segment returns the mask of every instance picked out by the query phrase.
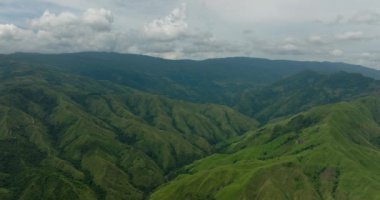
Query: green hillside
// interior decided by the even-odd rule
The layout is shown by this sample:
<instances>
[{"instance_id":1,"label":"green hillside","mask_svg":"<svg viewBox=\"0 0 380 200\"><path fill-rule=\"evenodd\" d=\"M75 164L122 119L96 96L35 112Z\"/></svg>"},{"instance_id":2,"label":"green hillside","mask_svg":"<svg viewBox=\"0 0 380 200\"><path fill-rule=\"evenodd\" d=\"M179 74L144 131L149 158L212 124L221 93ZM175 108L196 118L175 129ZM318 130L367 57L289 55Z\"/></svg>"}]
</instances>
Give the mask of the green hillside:
<instances>
[{"instance_id":1,"label":"green hillside","mask_svg":"<svg viewBox=\"0 0 380 200\"><path fill-rule=\"evenodd\" d=\"M235 107L239 111L255 118L262 122L266 122L271 119L290 115L307 110L315 106L327 104L356 99L356 98L378 93L380 90L380 81L369 78L362 75L344 72L340 72L329 74L323 74L311 71L304 71L265 87L255 90L247 90L241 95L238 102Z\"/></svg>"},{"instance_id":2,"label":"green hillside","mask_svg":"<svg viewBox=\"0 0 380 200\"><path fill-rule=\"evenodd\" d=\"M255 121L224 106L212 105L201 105L172 100L159 96L151 95L108 82L96 81L63 72L53 67L49 68L15 62L0 67L0 199L142 199L153 189L166 181L166 176L172 170L215 152L219 146L255 127Z\"/></svg>"},{"instance_id":3,"label":"green hillside","mask_svg":"<svg viewBox=\"0 0 380 200\"><path fill-rule=\"evenodd\" d=\"M261 59L239 58L214 59L202 61L179 60L172 61L144 56L107 53L77 53L55 55L33 54L16 54L0 56L0 200L26 200L130 200L157 199L161 200L238 199L380 199L380 101L379 97L380 82L353 72L376 76L378 71L347 64L306 62L276 61Z\"/></svg>"},{"instance_id":4,"label":"green hillside","mask_svg":"<svg viewBox=\"0 0 380 200\"><path fill-rule=\"evenodd\" d=\"M158 189L150 199L271 199L380 199L380 142L380 98L369 97L350 103L340 103L316 108L281 121L269 124L256 131L252 131L242 140L231 145L229 154L217 154L195 162L179 171L180 175L174 180Z\"/></svg>"}]
</instances>

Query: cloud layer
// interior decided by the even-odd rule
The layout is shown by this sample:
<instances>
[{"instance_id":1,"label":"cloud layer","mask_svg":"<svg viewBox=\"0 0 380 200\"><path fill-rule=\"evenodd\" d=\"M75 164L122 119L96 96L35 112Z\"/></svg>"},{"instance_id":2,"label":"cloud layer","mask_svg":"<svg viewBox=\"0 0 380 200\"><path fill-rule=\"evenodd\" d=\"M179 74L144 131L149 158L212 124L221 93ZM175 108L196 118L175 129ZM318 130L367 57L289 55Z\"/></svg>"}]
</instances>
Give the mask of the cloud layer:
<instances>
[{"instance_id":1,"label":"cloud layer","mask_svg":"<svg viewBox=\"0 0 380 200\"><path fill-rule=\"evenodd\" d=\"M26 28L20 28L13 24L0 24L0 46L7 47L9 48L1 48L2 53L8 53L18 51L49 52L57 53L62 52L69 52L95 50L114 50L118 37L117 32L113 32L112 29L113 17L111 11L103 9L88 9L80 15L76 15L70 12L64 12L57 14L47 11L44 12L41 17L29 20Z\"/></svg>"},{"instance_id":2,"label":"cloud layer","mask_svg":"<svg viewBox=\"0 0 380 200\"><path fill-rule=\"evenodd\" d=\"M201 59L210 57L241 56L267 57L277 59L345 61L380 68L378 47L380 35L378 27L380 20L380 2L364 0L359 3L353 0L337 0L334 7L329 0L316 1L274 0L262 1L240 0L233 1L223 0L166 0L132 1L111 0L106 2L98 0L91 1L79 0L60 1L56 0L32 0L26 3L20 0L2 0L0 4L0 53L9 53L22 51L33 52L54 53L88 51L113 51L127 53L138 53L174 59L183 58Z\"/></svg>"}]
</instances>

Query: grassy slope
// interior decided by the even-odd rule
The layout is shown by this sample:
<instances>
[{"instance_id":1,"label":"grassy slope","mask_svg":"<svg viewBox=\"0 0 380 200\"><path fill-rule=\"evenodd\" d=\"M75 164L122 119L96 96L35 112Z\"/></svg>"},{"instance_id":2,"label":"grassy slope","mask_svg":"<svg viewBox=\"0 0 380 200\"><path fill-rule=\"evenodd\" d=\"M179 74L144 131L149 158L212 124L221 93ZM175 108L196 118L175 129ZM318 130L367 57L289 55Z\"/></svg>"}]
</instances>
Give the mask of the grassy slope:
<instances>
[{"instance_id":1,"label":"grassy slope","mask_svg":"<svg viewBox=\"0 0 380 200\"><path fill-rule=\"evenodd\" d=\"M374 98L365 98L352 103L343 103L315 108L310 111L298 115L278 122L269 124L262 128L249 134L240 142L233 144L230 148L230 154L217 154L195 162L182 170L180 175L173 181L161 187L152 195L150 199L251 199L379 199L380 177L380 99Z\"/></svg>"},{"instance_id":2,"label":"grassy slope","mask_svg":"<svg viewBox=\"0 0 380 200\"><path fill-rule=\"evenodd\" d=\"M62 72L53 68L26 65L17 62L1 64L0 71L0 194L0 199L143 199L152 189L165 182L165 175L171 170L215 152L218 146L254 127L254 121L226 107L214 105L200 105L171 100L163 97L145 94L131 89L106 82L95 81Z\"/></svg>"}]
</instances>

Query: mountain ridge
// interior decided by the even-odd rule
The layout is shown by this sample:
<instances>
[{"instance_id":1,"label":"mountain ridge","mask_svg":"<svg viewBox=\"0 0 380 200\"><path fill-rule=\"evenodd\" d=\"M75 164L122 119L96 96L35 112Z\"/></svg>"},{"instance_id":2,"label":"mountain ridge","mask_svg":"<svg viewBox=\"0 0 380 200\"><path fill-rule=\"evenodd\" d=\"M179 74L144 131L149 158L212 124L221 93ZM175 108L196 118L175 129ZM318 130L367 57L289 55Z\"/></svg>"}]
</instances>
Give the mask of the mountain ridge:
<instances>
[{"instance_id":1,"label":"mountain ridge","mask_svg":"<svg viewBox=\"0 0 380 200\"><path fill-rule=\"evenodd\" d=\"M248 58L231 58L211 59L198 61L190 60L170 60L140 55L112 53L86 52L88 53L54 54L16 54L6 55L3 59L22 61L28 63L43 64L61 68L76 74L99 80L107 80L128 86L151 93L163 95L176 99L202 103L214 103L227 105L231 106L235 104L239 95L247 89L258 88L270 84L297 73L306 70L311 70L323 73L332 73L340 71L344 71L358 73L374 78L380 79L380 71L359 66L339 63L313 62L288 61Z\"/></svg>"},{"instance_id":2,"label":"mountain ridge","mask_svg":"<svg viewBox=\"0 0 380 200\"><path fill-rule=\"evenodd\" d=\"M374 94L378 94L380 90L380 81L371 79L360 74L349 73L345 72L340 72L329 74L323 74L312 71L304 71L281 80L270 85L256 90L248 90L243 93L235 107L239 111L255 118L263 122L276 118L285 116L303 111L315 106L334 103L346 100L352 100L359 97Z\"/></svg>"}]
</instances>

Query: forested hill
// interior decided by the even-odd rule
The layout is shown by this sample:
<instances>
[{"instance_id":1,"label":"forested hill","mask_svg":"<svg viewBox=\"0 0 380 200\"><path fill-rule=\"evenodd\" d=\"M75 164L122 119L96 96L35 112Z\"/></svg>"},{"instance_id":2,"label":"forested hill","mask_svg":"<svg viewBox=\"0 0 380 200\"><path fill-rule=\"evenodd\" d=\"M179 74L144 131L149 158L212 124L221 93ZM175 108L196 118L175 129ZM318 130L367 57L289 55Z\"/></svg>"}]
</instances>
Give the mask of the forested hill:
<instances>
[{"instance_id":1,"label":"forested hill","mask_svg":"<svg viewBox=\"0 0 380 200\"><path fill-rule=\"evenodd\" d=\"M166 177L171 171L215 152L230 140L243 134L247 131L256 127L256 121L224 106L208 104L203 105L173 100L160 96L152 95L106 81L99 81L67 73L56 69L14 62L0 68L0 199L143 199L155 188L166 181Z\"/></svg>"},{"instance_id":2,"label":"forested hill","mask_svg":"<svg viewBox=\"0 0 380 200\"><path fill-rule=\"evenodd\" d=\"M306 62L279 60L272 60L256 58L243 58L245 57L212 59L199 61L189 60L168 60L140 55L111 53L92 52L61 54L37 54L17 53L1 57L2 61L20 61L31 64L44 65L59 67L79 75L85 76L99 80L107 80L118 83L125 84L131 87L155 94L165 95L169 97L193 102L214 103L229 105L234 105L240 93L247 89L258 88L272 83L305 70L310 70L322 73L332 73L340 71L344 71L352 73L359 73L376 79L380 79L380 71L360 66L341 63L321 62Z\"/></svg>"},{"instance_id":3,"label":"forested hill","mask_svg":"<svg viewBox=\"0 0 380 200\"><path fill-rule=\"evenodd\" d=\"M228 58L199 61L183 60L174 61L138 55L107 53L77 53L53 55L33 54L0 55L0 200L22 199L55 200L133 200L156 199L162 200L185 199L193 200L286 199L354 199L379 199L380 175L380 81L370 77L378 77L378 71L353 65L334 63L282 61L247 58Z\"/></svg>"}]
</instances>

